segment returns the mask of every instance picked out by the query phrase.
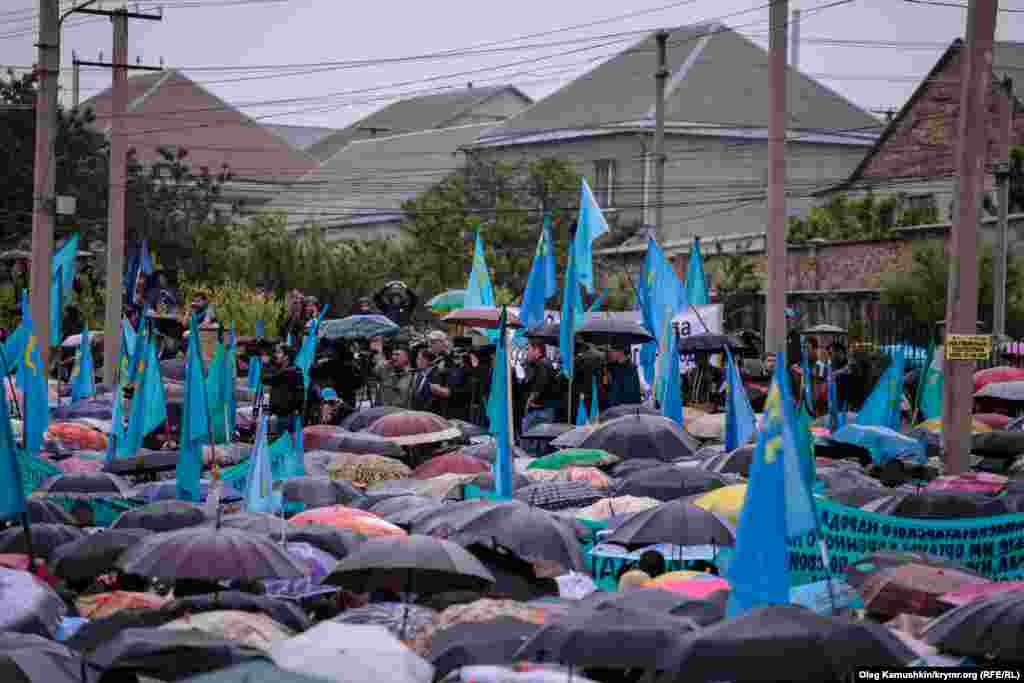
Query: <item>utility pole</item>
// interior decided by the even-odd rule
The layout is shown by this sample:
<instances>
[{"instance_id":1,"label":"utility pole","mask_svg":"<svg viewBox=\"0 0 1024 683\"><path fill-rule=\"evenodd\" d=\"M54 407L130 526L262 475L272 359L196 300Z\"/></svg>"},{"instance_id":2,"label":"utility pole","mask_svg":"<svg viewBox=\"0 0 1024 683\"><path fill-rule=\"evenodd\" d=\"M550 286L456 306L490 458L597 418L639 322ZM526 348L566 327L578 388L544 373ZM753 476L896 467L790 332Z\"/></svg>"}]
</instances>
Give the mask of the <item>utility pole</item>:
<instances>
[{"instance_id":1,"label":"utility pole","mask_svg":"<svg viewBox=\"0 0 1024 683\"><path fill-rule=\"evenodd\" d=\"M792 20L791 24L793 33L791 49L791 67L795 70L799 70L800 60L800 23L802 14L800 9L795 9L792 13Z\"/></svg>"},{"instance_id":2,"label":"utility pole","mask_svg":"<svg viewBox=\"0 0 1024 683\"><path fill-rule=\"evenodd\" d=\"M970 0L963 57L961 96L956 155L957 177L957 198L949 252L950 266L946 308L947 336L953 334L977 335L978 291L977 239L979 230L980 201L989 128L987 102L990 86L994 37L999 0ZM973 375L976 362L969 360L951 360L948 345L944 360L943 443L946 474L958 474L968 470L971 441L971 417L973 405Z\"/></svg>"},{"instance_id":3,"label":"utility pole","mask_svg":"<svg viewBox=\"0 0 1024 683\"><path fill-rule=\"evenodd\" d=\"M656 86L655 115L654 155L655 167L655 229L656 241L664 245L665 236L664 227L664 197L665 159L664 137L665 99L666 86L669 73L667 66L667 40L670 34L665 31L660 31L656 34L658 58L658 68L655 74Z\"/></svg>"},{"instance_id":4,"label":"utility pole","mask_svg":"<svg viewBox=\"0 0 1024 683\"><path fill-rule=\"evenodd\" d=\"M73 64L72 83L72 105L75 109L80 105L80 64L77 58L77 54L73 51L72 60Z\"/></svg>"},{"instance_id":5,"label":"utility pole","mask_svg":"<svg viewBox=\"0 0 1024 683\"><path fill-rule=\"evenodd\" d=\"M1010 172L1010 149L1015 109L1012 80L1007 77L1002 84L1003 94L998 99L1000 121L998 151L1001 157L995 165L995 171L998 193L998 207L997 246L994 263L994 312L993 323L994 349L1001 349L1006 330L1006 293L1008 242L1009 190Z\"/></svg>"},{"instance_id":6,"label":"utility pole","mask_svg":"<svg viewBox=\"0 0 1024 683\"><path fill-rule=\"evenodd\" d=\"M124 85L129 68L144 68L151 71L155 68L134 66L128 63L128 20L135 19L162 21L162 14L147 14L132 12L123 7L115 10L87 9L81 13L110 17L113 25L113 48L111 64L112 74L110 142L110 170L107 251L107 278L105 310L103 379L106 384L115 384L120 355L125 239L126 203L126 162L127 148L122 131L124 114L127 107Z\"/></svg>"},{"instance_id":7,"label":"utility pole","mask_svg":"<svg viewBox=\"0 0 1024 683\"><path fill-rule=\"evenodd\" d=\"M788 29L788 0L776 0L770 7L769 67L768 71L769 97L768 140L767 219L766 249L768 272L766 311L766 352L779 353L785 350L786 330L785 307L788 280L786 248L786 199L785 194L786 172L785 144L786 140L787 112L786 80Z\"/></svg>"}]
</instances>

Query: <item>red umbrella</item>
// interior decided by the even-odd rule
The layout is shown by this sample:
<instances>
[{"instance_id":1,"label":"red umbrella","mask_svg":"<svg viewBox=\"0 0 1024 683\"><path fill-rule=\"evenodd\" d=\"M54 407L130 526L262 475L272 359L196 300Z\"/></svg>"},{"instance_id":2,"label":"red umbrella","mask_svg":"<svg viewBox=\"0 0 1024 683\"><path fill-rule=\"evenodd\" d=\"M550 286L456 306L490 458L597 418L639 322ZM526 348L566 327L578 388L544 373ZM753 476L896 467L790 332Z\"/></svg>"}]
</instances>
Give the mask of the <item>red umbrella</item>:
<instances>
[{"instance_id":1,"label":"red umbrella","mask_svg":"<svg viewBox=\"0 0 1024 683\"><path fill-rule=\"evenodd\" d=\"M451 312L442 318L443 322L453 323L473 328L498 329L502 309L490 307L477 307L475 308L466 308ZM522 327L520 320L511 312L507 313L507 327L516 328Z\"/></svg>"},{"instance_id":2,"label":"red umbrella","mask_svg":"<svg viewBox=\"0 0 1024 683\"><path fill-rule=\"evenodd\" d=\"M437 456L417 467L412 474L413 479L427 479L447 474L476 474L489 472L491 468L490 464L478 458L455 452Z\"/></svg>"},{"instance_id":3,"label":"red umbrella","mask_svg":"<svg viewBox=\"0 0 1024 683\"><path fill-rule=\"evenodd\" d=\"M1024 380L1024 369L1017 368L1006 366L999 366L991 368L977 371L974 375L975 392L979 391L990 383L1005 382Z\"/></svg>"},{"instance_id":4,"label":"red umbrella","mask_svg":"<svg viewBox=\"0 0 1024 683\"><path fill-rule=\"evenodd\" d=\"M462 433L445 419L433 413L418 411L403 411L383 416L367 428L365 432L387 439L403 446L409 446L436 443L460 437Z\"/></svg>"},{"instance_id":5,"label":"red umbrella","mask_svg":"<svg viewBox=\"0 0 1024 683\"><path fill-rule=\"evenodd\" d=\"M973 419L984 424L985 424L995 430L1005 430L1011 418L1008 416L997 413L980 413L973 415Z\"/></svg>"}]
</instances>

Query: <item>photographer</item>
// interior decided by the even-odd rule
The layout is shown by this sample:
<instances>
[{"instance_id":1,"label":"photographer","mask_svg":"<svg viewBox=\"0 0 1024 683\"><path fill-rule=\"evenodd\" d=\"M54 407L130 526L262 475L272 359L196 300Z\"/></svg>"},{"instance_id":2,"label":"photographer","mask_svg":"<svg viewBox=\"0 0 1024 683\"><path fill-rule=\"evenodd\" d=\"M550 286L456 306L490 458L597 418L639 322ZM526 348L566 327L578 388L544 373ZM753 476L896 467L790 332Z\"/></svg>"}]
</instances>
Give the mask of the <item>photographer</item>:
<instances>
[{"instance_id":1,"label":"photographer","mask_svg":"<svg viewBox=\"0 0 1024 683\"><path fill-rule=\"evenodd\" d=\"M364 377L348 344L345 340L324 340L320 342L316 360L311 370L311 376L319 385L332 387L337 393L341 401L351 408L355 406L357 392L365 382Z\"/></svg>"}]
</instances>

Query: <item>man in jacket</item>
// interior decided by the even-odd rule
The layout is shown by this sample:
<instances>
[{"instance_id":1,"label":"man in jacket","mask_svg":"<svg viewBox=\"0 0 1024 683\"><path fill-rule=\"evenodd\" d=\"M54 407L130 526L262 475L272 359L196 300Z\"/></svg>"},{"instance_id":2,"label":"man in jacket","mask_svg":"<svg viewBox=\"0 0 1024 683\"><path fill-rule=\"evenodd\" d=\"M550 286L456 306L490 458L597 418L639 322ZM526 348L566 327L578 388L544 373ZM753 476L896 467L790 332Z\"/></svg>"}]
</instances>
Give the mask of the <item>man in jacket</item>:
<instances>
[{"instance_id":1,"label":"man in jacket","mask_svg":"<svg viewBox=\"0 0 1024 683\"><path fill-rule=\"evenodd\" d=\"M558 405L561 398L558 393L558 378L554 367L546 357L546 349L543 342L533 341L528 345L526 375L522 385L525 398L524 415L522 425L522 434L526 433L535 425L554 422Z\"/></svg>"},{"instance_id":2,"label":"man in jacket","mask_svg":"<svg viewBox=\"0 0 1024 683\"><path fill-rule=\"evenodd\" d=\"M383 352L379 350L376 359L375 375L380 384L379 403L383 405L407 408L411 402L412 383L414 372L410 365L409 349L402 346L396 346L391 351L390 360L385 360Z\"/></svg>"}]
</instances>

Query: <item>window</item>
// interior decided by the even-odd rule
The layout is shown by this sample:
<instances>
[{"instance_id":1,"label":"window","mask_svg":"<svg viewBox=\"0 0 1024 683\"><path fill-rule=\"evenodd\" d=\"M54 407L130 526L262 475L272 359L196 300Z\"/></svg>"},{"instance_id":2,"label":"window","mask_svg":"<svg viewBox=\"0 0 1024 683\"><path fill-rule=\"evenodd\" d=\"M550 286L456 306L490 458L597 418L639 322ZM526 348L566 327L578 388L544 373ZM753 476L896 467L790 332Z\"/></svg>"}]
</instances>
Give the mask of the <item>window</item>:
<instances>
[{"instance_id":1,"label":"window","mask_svg":"<svg viewBox=\"0 0 1024 683\"><path fill-rule=\"evenodd\" d=\"M906 199L908 209L914 211L927 210L935 207L936 205L935 194L920 194L918 195L909 195Z\"/></svg>"},{"instance_id":2,"label":"window","mask_svg":"<svg viewBox=\"0 0 1024 683\"><path fill-rule=\"evenodd\" d=\"M595 162L595 181L593 189L596 199L600 207L604 209L613 207L613 203L614 199L613 192L615 180L615 160L611 159L599 160Z\"/></svg>"}]
</instances>

